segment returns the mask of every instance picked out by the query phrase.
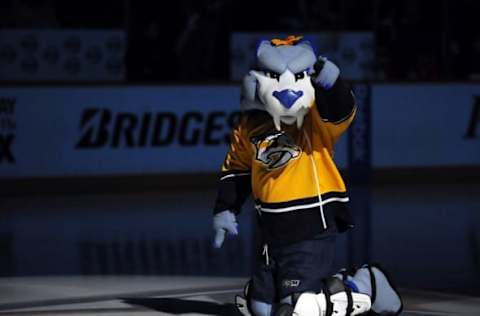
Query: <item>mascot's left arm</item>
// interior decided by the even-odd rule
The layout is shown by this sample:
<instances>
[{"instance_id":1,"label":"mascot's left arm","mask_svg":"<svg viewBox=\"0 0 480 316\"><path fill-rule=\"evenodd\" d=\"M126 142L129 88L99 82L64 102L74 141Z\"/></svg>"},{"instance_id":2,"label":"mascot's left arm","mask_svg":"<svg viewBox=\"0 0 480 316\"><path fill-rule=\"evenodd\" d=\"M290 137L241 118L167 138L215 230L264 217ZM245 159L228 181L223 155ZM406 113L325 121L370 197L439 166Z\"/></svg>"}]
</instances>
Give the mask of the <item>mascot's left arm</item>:
<instances>
[{"instance_id":1,"label":"mascot's left arm","mask_svg":"<svg viewBox=\"0 0 480 316\"><path fill-rule=\"evenodd\" d=\"M340 70L334 63L323 57L319 57L317 61L314 65L314 72L312 76L312 83L315 89L315 96L317 108L321 118L333 140L334 143L338 138L348 127L353 120L356 110L356 104L354 96L351 90L340 76Z\"/></svg>"}]
</instances>

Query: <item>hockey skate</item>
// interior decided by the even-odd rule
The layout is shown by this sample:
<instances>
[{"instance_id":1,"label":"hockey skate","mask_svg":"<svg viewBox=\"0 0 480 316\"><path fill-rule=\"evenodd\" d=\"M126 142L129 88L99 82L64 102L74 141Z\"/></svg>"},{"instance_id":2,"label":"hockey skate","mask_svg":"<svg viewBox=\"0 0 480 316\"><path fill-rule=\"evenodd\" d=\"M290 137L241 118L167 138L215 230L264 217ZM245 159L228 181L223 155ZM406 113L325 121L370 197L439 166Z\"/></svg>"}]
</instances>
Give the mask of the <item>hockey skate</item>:
<instances>
[{"instance_id":1,"label":"hockey skate","mask_svg":"<svg viewBox=\"0 0 480 316\"><path fill-rule=\"evenodd\" d=\"M371 309L371 301L369 295L358 293L352 293L343 283L339 278L331 278L326 281L326 289L319 294L311 293L303 293L299 298L295 305L292 315L299 316L348 316L363 315Z\"/></svg>"},{"instance_id":2,"label":"hockey skate","mask_svg":"<svg viewBox=\"0 0 480 316\"><path fill-rule=\"evenodd\" d=\"M347 286L351 287L354 291L366 294L370 296L372 304L371 310L366 315L374 316L383 315L381 316L399 315L403 308L402 300L391 279L380 265L376 264L364 264L360 269L355 268L350 270L341 269L335 276L337 278L342 280Z\"/></svg>"},{"instance_id":3,"label":"hockey skate","mask_svg":"<svg viewBox=\"0 0 480 316\"><path fill-rule=\"evenodd\" d=\"M362 269L367 269L370 276L372 307L368 315L377 316L377 315L388 316L399 315L403 309L403 303L399 294L392 282L391 278L387 275L386 271L377 264L372 264L368 265L365 265L354 274L356 275L360 274Z\"/></svg>"}]
</instances>

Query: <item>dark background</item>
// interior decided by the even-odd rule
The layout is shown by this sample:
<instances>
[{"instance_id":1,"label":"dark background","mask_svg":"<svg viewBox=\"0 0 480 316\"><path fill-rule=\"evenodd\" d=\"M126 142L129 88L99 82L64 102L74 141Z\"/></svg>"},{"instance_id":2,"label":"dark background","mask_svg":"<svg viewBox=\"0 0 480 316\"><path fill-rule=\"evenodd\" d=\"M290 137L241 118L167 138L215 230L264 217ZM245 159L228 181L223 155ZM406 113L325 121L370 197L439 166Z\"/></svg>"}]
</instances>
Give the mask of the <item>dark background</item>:
<instances>
[{"instance_id":1,"label":"dark background","mask_svg":"<svg viewBox=\"0 0 480 316\"><path fill-rule=\"evenodd\" d=\"M129 82L224 81L229 79L228 69L229 55L228 51L229 37L232 32L260 32L264 31L287 32L294 34L325 31L373 31L376 37L376 71L378 80L399 81L478 80L480 71L480 36L477 21L480 3L474 0L407 1L393 1L371 0L362 1L346 0L253 1L211 0L182 0L169 2L140 0L136 1L92 0L78 1L44 0L3 0L0 5L0 28L69 29L125 29L128 33L128 46L126 62Z\"/></svg>"}]
</instances>

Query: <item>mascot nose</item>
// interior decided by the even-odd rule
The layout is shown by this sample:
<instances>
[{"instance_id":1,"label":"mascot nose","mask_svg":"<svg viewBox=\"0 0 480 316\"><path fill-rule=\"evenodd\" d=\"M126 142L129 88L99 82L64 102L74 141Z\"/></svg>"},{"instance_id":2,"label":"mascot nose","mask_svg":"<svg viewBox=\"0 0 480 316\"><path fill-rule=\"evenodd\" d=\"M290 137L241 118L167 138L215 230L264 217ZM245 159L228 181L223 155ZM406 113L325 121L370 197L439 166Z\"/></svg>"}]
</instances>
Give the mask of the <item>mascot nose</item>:
<instances>
[{"instance_id":1,"label":"mascot nose","mask_svg":"<svg viewBox=\"0 0 480 316\"><path fill-rule=\"evenodd\" d=\"M275 91L273 92L273 96L279 100L282 105L288 109L291 108L298 98L299 98L303 95L303 91L296 91L289 89L284 89L286 90L279 91Z\"/></svg>"}]
</instances>

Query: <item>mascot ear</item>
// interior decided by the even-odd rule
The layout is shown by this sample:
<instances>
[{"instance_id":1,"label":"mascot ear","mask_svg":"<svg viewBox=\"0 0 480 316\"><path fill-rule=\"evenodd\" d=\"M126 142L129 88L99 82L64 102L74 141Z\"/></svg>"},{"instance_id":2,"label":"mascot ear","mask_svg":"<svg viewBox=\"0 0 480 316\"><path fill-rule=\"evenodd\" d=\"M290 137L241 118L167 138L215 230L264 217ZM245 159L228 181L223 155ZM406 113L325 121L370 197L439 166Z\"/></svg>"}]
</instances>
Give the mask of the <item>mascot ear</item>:
<instances>
[{"instance_id":1,"label":"mascot ear","mask_svg":"<svg viewBox=\"0 0 480 316\"><path fill-rule=\"evenodd\" d=\"M243 79L240 98L241 98L240 103L241 110L244 111L255 109L263 110L265 109L257 95L257 84L258 84L256 76L250 71Z\"/></svg>"},{"instance_id":2,"label":"mascot ear","mask_svg":"<svg viewBox=\"0 0 480 316\"><path fill-rule=\"evenodd\" d=\"M257 45L256 56L257 58L261 55L263 51L271 47L271 45L270 41L266 40L261 40Z\"/></svg>"}]
</instances>

